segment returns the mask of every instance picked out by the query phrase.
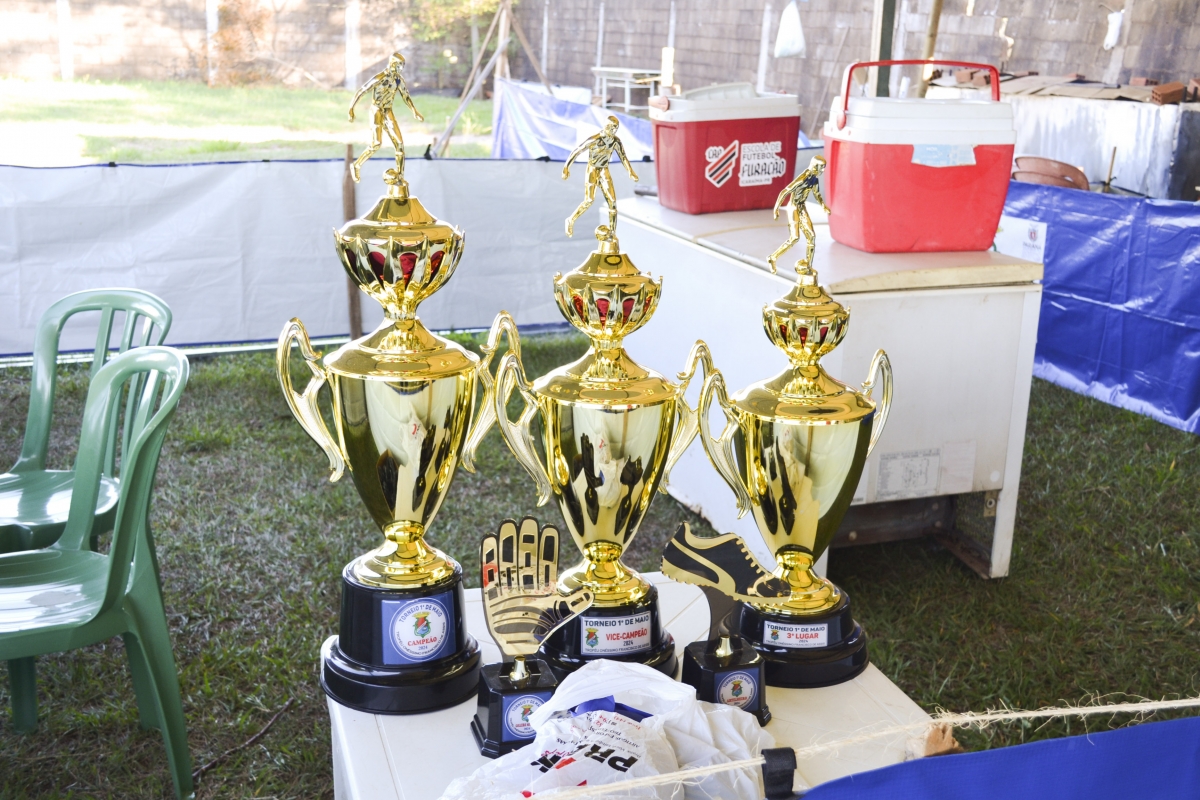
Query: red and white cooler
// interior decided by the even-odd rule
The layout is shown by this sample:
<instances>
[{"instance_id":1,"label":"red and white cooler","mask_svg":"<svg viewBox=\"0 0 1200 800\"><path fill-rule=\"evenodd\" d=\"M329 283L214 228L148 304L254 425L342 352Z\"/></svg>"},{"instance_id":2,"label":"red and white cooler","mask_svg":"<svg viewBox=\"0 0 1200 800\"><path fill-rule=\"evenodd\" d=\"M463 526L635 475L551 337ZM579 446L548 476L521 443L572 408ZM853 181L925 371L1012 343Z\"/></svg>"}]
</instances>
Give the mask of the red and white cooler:
<instances>
[{"instance_id":1,"label":"red and white cooler","mask_svg":"<svg viewBox=\"0 0 1200 800\"><path fill-rule=\"evenodd\" d=\"M668 102L668 109L651 107L659 203L668 208L693 214L772 207L778 193L794 177L800 119L797 95L759 94L750 83L733 83L707 87L655 100Z\"/></svg>"},{"instance_id":2,"label":"red and white cooler","mask_svg":"<svg viewBox=\"0 0 1200 800\"><path fill-rule=\"evenodd\" d=\"M823 132L827 164L825 200L832 212L829 217L830 233L834 240L867 252L978 251L991 248L1007 194L1016 137L1011 104L999 101L999 78L996 68L981 64L894 60L855 63L846 69L843 96L835 100ZM992 100L849 97L854 69L905 64L941 64L991 70Z\"/></svg>"}]
</instances>

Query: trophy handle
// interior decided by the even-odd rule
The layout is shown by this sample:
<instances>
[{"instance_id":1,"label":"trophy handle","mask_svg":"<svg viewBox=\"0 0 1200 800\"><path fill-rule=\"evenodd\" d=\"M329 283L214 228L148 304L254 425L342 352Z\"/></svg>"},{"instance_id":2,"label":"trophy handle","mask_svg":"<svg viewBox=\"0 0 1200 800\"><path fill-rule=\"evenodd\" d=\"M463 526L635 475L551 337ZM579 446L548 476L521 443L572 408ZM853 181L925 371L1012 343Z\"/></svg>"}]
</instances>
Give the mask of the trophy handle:
<instances>
[{"instance_id":1,"label":"trophy handle","mask_svg":"<svg viewBox=\"0 0 1200 800\"><path fill-rule=\"evenodd\" d=\"M739 519L749 510L752 502L750 493L741 479L737 466L734 441L738 425L729 402L722 374L714 370L707 377L703 386L698 413L702 443L710 461L736 495ZM712 402L715 396L726 417L726 424L719 438L714 438L711 433L709 418Z\"/></svg>"},{"instance_id":2,"label":"trophy handle","mask_svg":"<svg viewBox=\"0 0 1200 800\"><path fill-rule=\"evenodd\" d=\"M330 481L335 483L342 477L345 467L345 458L337 442L330 433L321 414L318 402L319 389L328 381L328 376L311 344L305 327L298 318L293 318L285 326L280 336L276 354L277 373L287 402L293 414L304 430L324 451L328 458L331 472ZM292 386L289 364L291 345L294 340L298 344L312 377L301 394Z\"/></svg>"},{"instance_id":3,"label":"trophy handle","mask_svg":"<svg viewBox=\"0 0 1200 800\"><path fill-rule=\"evenodd\" d=\"M501 361L495 379L497 389L494 394L495 417L504 440L516 458L535 481L538 491L538 506L546 505L552 494L553 488L546 470L538 456L531 428L540 406L530 384L525 377L520 359L515 352L507 352ZM507 401L515 386L520 392L525 404L524 410L515 424L509 419L507 412Z\"/></svg>"},{"instance_id":4,"label":"trophy handle","mask_svg":"<svg viewBox=\"0 0 1200 800\"><path fill-rule=\"evenodd\" d=\"M687 404L685 394L699 364L701 366L705 377L712 374L714 370L711 354L705 342L697 340L690 351L683 371L676 376L681 382L677 392L676 417L676 424L658 490L666 495L670 472L697 435L698 429L698 412Z\"/></svg>"},{"instance_id":5,"label":"trophy handle","mask_svg":"<svg viewBox=\"0 0 1200 800\"><path fill-rule=\"evenodd\" d=\"M483 356L476 368L476 376L484 390L476 415L467 433L460 464L470 473L475 473L475 459L478 448L497 419L495 396L495 380L491 372L492 361L498 351L501 336L506 335L508 350L520 358L520 340L515 320L507 311L501 311L494 320L490 329L486 344L481 348Z\"/></svg>"},{"instance_id":6,"label":"trophy handle","mask_svg":"<svg viewBox=\"0 0 1200 800\"><path fill-rule=\"evenodd\" d=\"M867 454L869 456L876 444L884 428L889 415L892 402L893 386L892 370L889 358L884 350L878 349L873 357L868 378L862 385L862 393L870 397L878 379L881 383L881 396L878 402L878 415L872 428Z\"/></svg>"}]
</instances>

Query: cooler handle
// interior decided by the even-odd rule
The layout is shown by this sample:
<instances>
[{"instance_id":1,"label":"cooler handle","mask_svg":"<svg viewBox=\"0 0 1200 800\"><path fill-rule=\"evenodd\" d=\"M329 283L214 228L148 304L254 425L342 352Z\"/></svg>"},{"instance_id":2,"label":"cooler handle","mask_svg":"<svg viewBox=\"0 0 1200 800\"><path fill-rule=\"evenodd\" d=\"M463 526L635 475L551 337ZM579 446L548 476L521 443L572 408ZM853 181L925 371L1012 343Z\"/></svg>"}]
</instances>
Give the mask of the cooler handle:
<instances>
[{"instance_id":1,"label":"cooler handle","mask_svg":"<svg viewBox=\"0 0 1200 800\"><path fill-rule=\"evenodd\" d=\"M980 63L955 61L911 59L912 60L887 60L863 62L856 62L847 67L844 78L843 107L837 117L837 129L842 130L846 124L852 74L858 69L882 66L915 65L929 65L952 66L964 68L986 69L990 72L992 96L993 101L1000 101L999 76L998 69L994 66Z\"/></svg>"}]
</instances>

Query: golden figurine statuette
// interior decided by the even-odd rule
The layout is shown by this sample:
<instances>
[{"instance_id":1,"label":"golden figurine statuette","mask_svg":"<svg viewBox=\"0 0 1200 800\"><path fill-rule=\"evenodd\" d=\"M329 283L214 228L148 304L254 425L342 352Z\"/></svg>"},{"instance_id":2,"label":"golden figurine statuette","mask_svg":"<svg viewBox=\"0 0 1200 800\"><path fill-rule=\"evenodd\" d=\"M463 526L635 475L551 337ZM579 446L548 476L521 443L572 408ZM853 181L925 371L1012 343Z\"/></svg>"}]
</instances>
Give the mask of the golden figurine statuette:
<instances>
[{"instance_id":1,"label":"golden figurine statuette","mask_svg":"<svg viewBox=\"0 0 1200 800\"><path fill-rule=\"evenodd\" d=\"M334 233L334 245L344 269L361 289L381 304L385 317L379 328L321 358L313 349L303 323L295 318L286 324L277 345L277 370L286 401L304 430L320 445L329 460L332 482L348 473L384 540L379 547L355 559L343 569L341 632L323 645L322 687L341 704L373 713L412 713L452 705L474 694L478 681L480 651L463 624L461 568L453 558L427 543L425 536L447 496L459 463L470 471L475 450L495 419L494 383L488 369L506 331L513 351L520 352L514 322L506 313L496 317L481 358L454 342L430 332L416 315L418 305L450 280L463 254L464 235L457 227L433 217L409 191L403 175L403 145L390 105L397 93L412 107L400 73L404 58L398 54L358 94L373 90L376 127L374 145L360 157L354 172L377 148L384 129L397 146L396 168L385 171L386 192L363 218L351 220ZM289 363L292 344L297 343L311 377L302 392L293 387ZM320 389L327 384L332 400L331 431L318 403Z\"/></svg>"},{"instance_id":2,"label":"golden figurine statuette","mask_svg":"<svg viewBox=\"0 0 1200 800\"><path fill-rule=\"evenodd\" d=\"M782 207L787 206L789 229L788 239L767 258L773 275L776 271L776 262L786 251L799 242L802 235L807 241L806 256L800 263L808 266L812 265L815 252L815 231L812 220L807 211L806 202L811 197L821 204L826 213L831 213L820 192L819 185L819 178L827 162L822 156L817 155L812 157L808 168L803 171L781 190L773 208L773 218L777 220Z\"/></svg>"},{"instance_id":3,"label":"golden figurine statuette","mask_svg":"<svg viewBox=\"0 0 1200 800\"><path fill-rule=\"evenodd\" d=\"M851 313L820 286L812 262L816 232L802 221L793 225L793 237L771 256L776 258L793 243L797 231L808 240L807 256L797 263L798 281L787 295L763 309L763 327L769 339L786 355L791 365L777 376L751 385L729 398L720 372L710 372L702 391L699 414L703 445L712 463L735 494L740 515L750 512L777 565L773 574L791 587L786 603L753 601L743 605L742 633L768 660L768 679L773 685L814 686L846 680L866 667L866 639L849 615L849 599L836 585L812 571L816 561L828 547L852 499L867 458L884 428L892 400L892 371L886 352L876 351L867 381L858 390L829 376L819 361L845 337ZM791 192L793 210L814 187L825 161L818 159L784 191ZM718 437L711 434L708 411L715 400L728 420Z\"/></svg>"},{"instance_id":4,"label":"golden figurine statuette","mask_svg":"<svg viewBox=\"0 0 1200 800\"><path fill-rule=\"evenodd\" d=\"M670 636L661 632L654 587L619 560L636 533L657 488L664 491L668 473L698 432L697 416L683 396L698 364L712 371L707 346L697 341L677 384L637 364L624 349L622 340L648 322L656 307L662 283L636 267L617 241L615 199L607 168L612 152L623 153L614 121L576 150L591 148L584 202L568 220L568 230L590 204L597 186L611 205L596 232L598 246L577 269L554 278L555 300L564 317L591 340L591 347L581 359L556 369L531 383L526 378L518 350L506 354L497 370L495 399L498 424L508 446L536 483L539 506L554 497L584 560L560 575L559 594L569 596L582 586L596 597L592 609L545 641L541 652L558 671L571 671L591 657L626 657L673 671L675 662ZM526 408L515 423L507 418L506 401L514 388L521 393ZM534 436L534 421L540 419L541 448Z\"/></svg>"},{"instance_id":5,"label":"golden figurine statuette","mask_svg":"<svg viewBox=\"0 0 1200 800\"><path fill-rule=\"evenodd\" d=\"M369 91L372 97L373 116L372 140L370 146L356 159L351 168L354 181L359 183L361 168L381 147L384 133L388 136L395 150L395 175L400 185L404 185L404 170L405 152L402 134L393 110L394 103L397 96L408 106L417 121L425 120L416 108L409 94L402 72L406 61L401 53L395 51L389 59L385 69L374 76L359 89L352 100L348 113L350 122L355 121L355 107L363 96Z\"/></svg>"}]
</instances>

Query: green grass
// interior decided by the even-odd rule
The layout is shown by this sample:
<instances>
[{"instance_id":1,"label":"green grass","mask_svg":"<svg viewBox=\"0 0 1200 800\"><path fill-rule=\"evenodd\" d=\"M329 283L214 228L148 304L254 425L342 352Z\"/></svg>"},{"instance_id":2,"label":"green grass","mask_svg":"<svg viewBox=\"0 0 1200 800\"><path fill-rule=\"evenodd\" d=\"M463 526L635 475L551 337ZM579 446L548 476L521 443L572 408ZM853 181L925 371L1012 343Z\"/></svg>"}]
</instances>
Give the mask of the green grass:
<instances>
[{"instance_id":1,"label":"green grass","mask_svg":"<svg viewBox=\"0 0 1200 800\"><path fill-rule=\"evenodd\" d=\"M345 155L345 143L353 142L359 152L369 141L370 97L360 100L354 124L346 119L351 93L343 89L289 88L274 86L209 87L196 82L109 82L81 80L70 83L0 78L0 119L8 132L27 126L50 124L83 137L83 158L100 162L155 163L236 159L339 158ZM430 135L439 135L459 104L457 98L435 94L412 95L426 122L417 122L406 109L396 111L407 140L427 141ZM457 136L477 136L491 132L491 101L472 100L457 129ZM475 141L452 141L449 155L456 157L486 157L491 149ZM294 141L277 131L303 133L303 139ZM0 140L0 163L5 163L4 143ZM391 153L387 147L379 155Z\"/></svg>"},{"instance_id":2,"label":"green grass","mask_svg":"<svg viewBox=\"0 0 1200 800\"><path fill-rule=\"evenodd\" d=\"M1001 705L1032 707L1112 692L1154 697L1196 693L1200 638L1200 439L1035 380L1011 577L984 582L932 542L922 540L836 551L830 575L853 595L857 616L872 637L872 660L922 706L966 710ZM211 769L198 788L199 798L331 796L330 738L324 699L317 685L317 647L336 627L340 568L380 541L349 481L329 485L323 455L294 422L281 397L270 353L199 359L164 448L153 515L193 757L199 765L252 736L292 696L297 701L262 740ZM17 736L0 720L0 797L162 797L170 793L160 735L138 729L136 707L119 639L103 645L38 660L42 725L32 736ZM463 560L467 576L475 575L477 538L503 517L531 513L550 521L557 512L534 508L532 485L493 431L480 454L478 475L459 473L429 539ZM72 366L60 384L52 446L56 465L69 465L86 387L86 369ZM29 371L0 371L0 458L15 459L23 429ZM707 528L670 498L658 496L629 557L638 569L653 568L664 539L683 518ZM523 354L531 375L575 357L585 346L579 337L526 337ZM1078 722L1035 729L1011 726L959 737L975 749L1082 730ZM1093 720L1092 730L1128 720Z\"/></svg>"}]
</instances>

